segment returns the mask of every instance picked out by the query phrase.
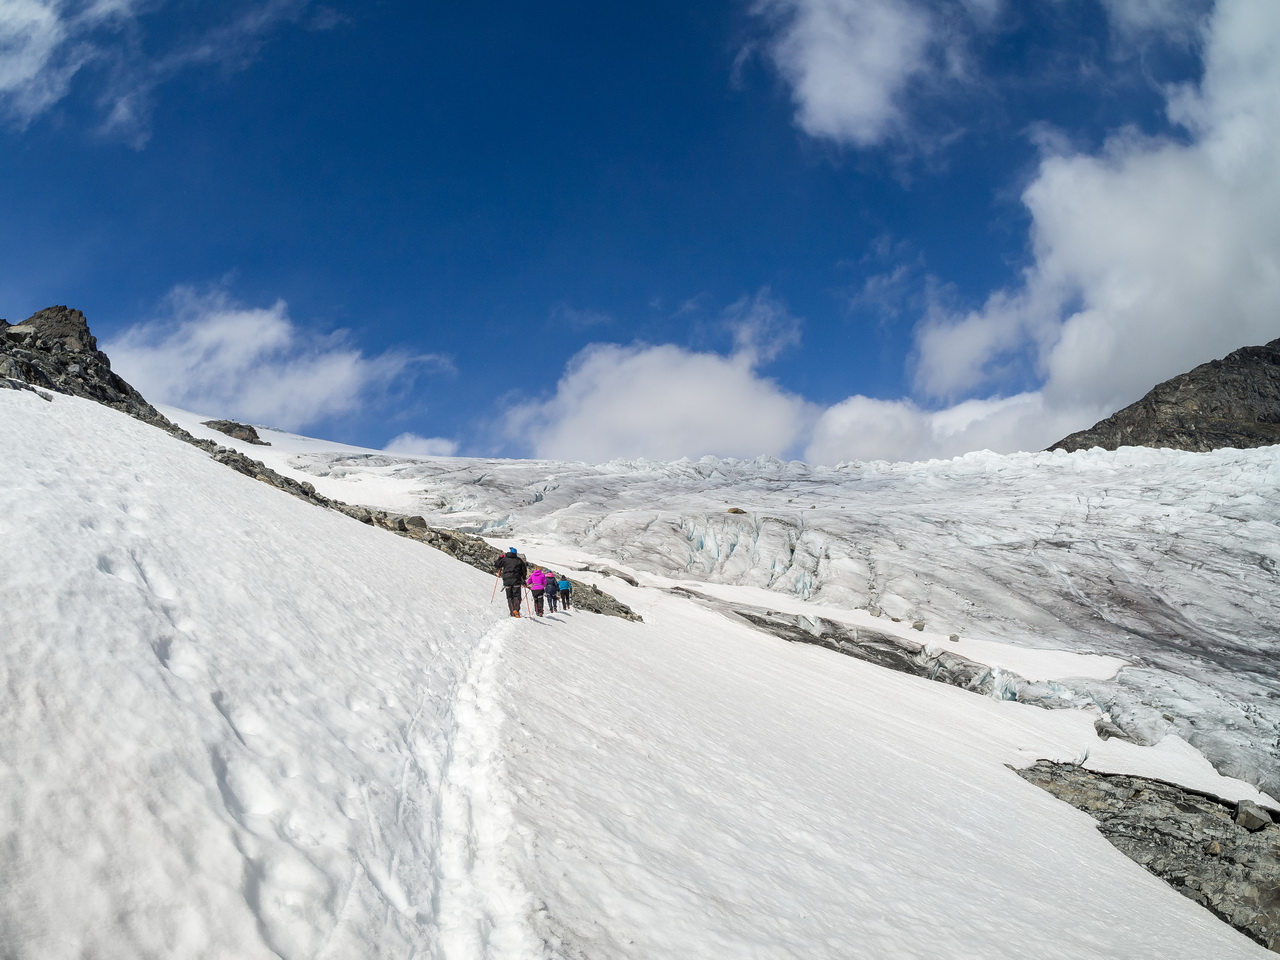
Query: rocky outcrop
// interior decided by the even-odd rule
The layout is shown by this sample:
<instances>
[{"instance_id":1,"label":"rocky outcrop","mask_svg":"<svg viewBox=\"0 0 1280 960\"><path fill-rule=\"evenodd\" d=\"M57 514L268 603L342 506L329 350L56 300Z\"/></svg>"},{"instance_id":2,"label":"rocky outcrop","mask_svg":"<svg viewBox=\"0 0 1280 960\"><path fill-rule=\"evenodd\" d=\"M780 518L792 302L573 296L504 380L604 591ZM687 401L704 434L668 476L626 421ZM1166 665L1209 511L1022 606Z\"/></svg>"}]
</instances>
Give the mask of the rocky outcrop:
<instances>
[{"instance_id":1,"label":"rocky outcrop","mask_svg":"<svg viewBox=\"0 0 1280 960\"><path fill-rule=\"evenodd\" d=\"M40 311L15 326L0 320L0 376L57 392L94 400L152 423L169 423L136 390L111 370L109 358L99 350L82 312L63 306L53 306Z\"/></svg>"},{"instance_id":2,"label":"rocky outcrop","mask_svg":"<svg viewBox=\"0 0 1280 960\"><path fill-rule=\"evenodd\" d=\"M50 391L97 401L164 430L176 438L204 450L217 462L316 506L336 510L358 520L425 543L491 574L495 550L478 537L429 527L423 518L372 510L324 497L308 482L298 482L233 449L194 436L171 422L147 402L137 390L111 371L109 359L98 348L82 312L57 305L41 311L16 326L0 319L0 386L21 389L46 388ZM575 582L575 605L580 609L635 620L642 619L626 606L594 587ZM229 421L210 421L207 426L224 423L253 433L252 442L263 443L252 428Z\"/></svg>"},{"instance_id":3,"label":"rocky outcrop","mask_svg":"<svg viewBox=\"0 0 1280 960\"><path fill-rule=\"evenodd\" d=\"M1042 761L1016 773L1095 818L1103 835L1123 853L1266 948L1280 952L1280 828L1269 811L1247 801L1236 804L1160 781L1134 776L1100 774L1075 765Z\"/></svg>"},{"instance_id":4,"label":"rocky outcrop","mask_svg":"<svg viewBox=\"0 0 1280 960\"><path fill-rule=\"evenodd\" d=\"M1089 428L1062 439L1047 449L1072 451L1097 447L1113 450L1121 446L1163 447L1200 452L1226 447L1251 448L1280 443L1280 338L1262 346L1246 347L1157 385L1145 397Z\"/></svg>"},{"instance_id":5,"label":"rocky outcrop","mask_svg":"<svg viewBox=\"0 0 1280 960\"><path fill-rule=\"evenodd\" d=\"M1029 680L1014 672L990 666L933 646L928 643L817 617L783 613L719 601L709 601L717 608L737 616L772 635L789 642L812 644L893 670L958 687L983 696L1001 700L1011 700L1052 709L1102 707L1107 701L1099 701L1094 691L1075 690L1063 682ZM1157 739L1139 724L1131 723L1123 711L1114 708L1104 726L1099 720L1099 735L1116 737L1138 743L1150 743ZM924 621L916 621L911 628L923 631ZM676 588L677 592L696 597L688 591Z\"/></svg>"},{"instance_id":6,"label":"rocky outcrop","mask_svg":"<svg viewBox=\"0 0 1280 960\"><path fill-rule=\"evenodd\" d=\"M202 425L241 441L256 445L269 446L270 442L262 440L253 426L244 424L229 420L212 420L202 422Z\"/></svg>"}]
</instances>

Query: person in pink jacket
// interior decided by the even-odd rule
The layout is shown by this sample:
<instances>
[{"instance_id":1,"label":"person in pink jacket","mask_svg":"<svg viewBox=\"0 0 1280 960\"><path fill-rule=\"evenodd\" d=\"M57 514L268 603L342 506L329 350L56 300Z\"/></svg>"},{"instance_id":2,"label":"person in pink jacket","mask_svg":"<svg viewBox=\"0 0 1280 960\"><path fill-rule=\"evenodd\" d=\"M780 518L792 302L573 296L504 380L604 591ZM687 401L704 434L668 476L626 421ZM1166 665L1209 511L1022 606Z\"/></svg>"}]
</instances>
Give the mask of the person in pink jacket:
<instances>
[{"instance_id":1,"label":"person in pink jacket","mask_svg":"<svg viewBox=\"0 0 1280 960\"><path fill-rule=\"evenodd\" d=\"M540 568L535 568L527 579L527 583L530 588L534 601L535 615L542 616L544 612L544 594L548 581L545 571Z\"/></svg>"}]
</instances>

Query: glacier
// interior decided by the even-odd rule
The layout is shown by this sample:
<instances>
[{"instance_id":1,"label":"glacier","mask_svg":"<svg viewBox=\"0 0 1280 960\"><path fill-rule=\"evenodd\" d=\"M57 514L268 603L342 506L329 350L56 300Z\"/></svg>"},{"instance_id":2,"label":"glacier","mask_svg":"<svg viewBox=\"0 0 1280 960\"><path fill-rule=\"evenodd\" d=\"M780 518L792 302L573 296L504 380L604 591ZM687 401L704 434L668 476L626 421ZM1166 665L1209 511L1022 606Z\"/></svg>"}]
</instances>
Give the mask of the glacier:
<instances>
[{"instance_id":1,"label":"glacier","mask_svg":"<svg viewBox=\"0 0 1280 960\"><path fill-rule=\"evenodd\" d=\"M1075 684L1080 697L1094 700L1120 733L1143 741L1172 730L1204 752L1222 772L1280 796L1280 447L1195 453L1142 448L1004 455L982 452L925 463L849 463L830 468L766 458L754 460L615 461L599 465L538 461L397 458L367 451L310 449L277 432L271 465L309 480L327 495L421 514L431 523L546 547L569 545L661 582L745 585L840 608L873 609L901 621L924 621L931 633L1118 657L1127 664L1114 678Z\"/></svg>"}]
</instances>

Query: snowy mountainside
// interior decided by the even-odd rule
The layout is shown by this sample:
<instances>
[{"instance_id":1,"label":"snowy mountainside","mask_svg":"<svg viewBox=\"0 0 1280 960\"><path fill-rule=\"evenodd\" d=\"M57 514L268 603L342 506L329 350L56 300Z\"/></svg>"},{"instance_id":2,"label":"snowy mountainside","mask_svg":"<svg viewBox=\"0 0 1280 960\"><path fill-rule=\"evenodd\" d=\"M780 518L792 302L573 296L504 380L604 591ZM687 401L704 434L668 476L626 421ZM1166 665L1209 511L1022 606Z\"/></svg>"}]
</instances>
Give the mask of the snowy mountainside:
<instances>
[{"instance_id":1,"label":"snowy mountainside","mask_svg":"<svg viewBox=\"0 0 1280 960\"><path fill-rule=\"evenodd\" d=\"M491 578L430 549L308 504L227 469L163 432L83 399L1 392L0 603L4 611L0 711L0 955L17 960L76 958L614 958L754 957L985 958L1236 960L1271 955L1120 855L1084 817L1005 769L1045 757L1158 776L1230 797L1266 800L1245 784L1221 778L1177 736L1150 748L1095 737L1090 716L993 700L774 639L665 591L612 583L647 622L569 614L514 622L491 599ZM719 596L755 599L759 588L718 585ZM1070 670L1071 656L1042 659Z\"/></svg>"},{"instance_id":2,"label":"snowy mountainside","mask_svg":"<svg viewBox=\"0 0 1280 960\"><path fill-rule=\"evenodd\" d=\"M1204 751L1219 769L1280 796L1280 481L1280 447L1195 453L1139 448L999 456L988 452L928 463L857 463L828 468L774 460L580 463L396 457L373 451L325 450L323 443L264 430L275 446L255 449L274 467L308 480L328 496L421 514L432 524L601 557L658 585L686 582L750 586L844 608L875 608L906 621L923 620L929 632L1120 657L1131 665L1110 682L1077 686L1142 740L1172 729ZM165 411L195 431L192 415Z\"/></svg>"}]
</instances>

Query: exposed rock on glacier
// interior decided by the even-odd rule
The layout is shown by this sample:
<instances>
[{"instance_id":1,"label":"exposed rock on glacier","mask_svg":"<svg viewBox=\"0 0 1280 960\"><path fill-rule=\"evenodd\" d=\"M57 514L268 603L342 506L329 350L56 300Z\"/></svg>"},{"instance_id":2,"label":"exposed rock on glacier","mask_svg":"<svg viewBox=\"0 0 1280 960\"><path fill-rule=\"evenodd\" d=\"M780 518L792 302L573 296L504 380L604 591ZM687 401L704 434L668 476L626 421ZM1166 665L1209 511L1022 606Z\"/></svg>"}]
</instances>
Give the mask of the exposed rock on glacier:
<instances>
[{"instance_id":1,"label":"exposed rock on glacier","mask_svg":"<svg viewBox=\"0 0 1280 960\"><path fill-rule=\"evenodd\" d=\"M1280 829L1267 811L1248 801L1234 804L1174 785L1135 776L1102 774L1076 766L1042 761L1018 774L1097 819L1101 833L1122 852L1269 949L1280 951ZM1248 819L1242 824L1239 810L1247 811Z\"/></svg>"}]
</instances>

